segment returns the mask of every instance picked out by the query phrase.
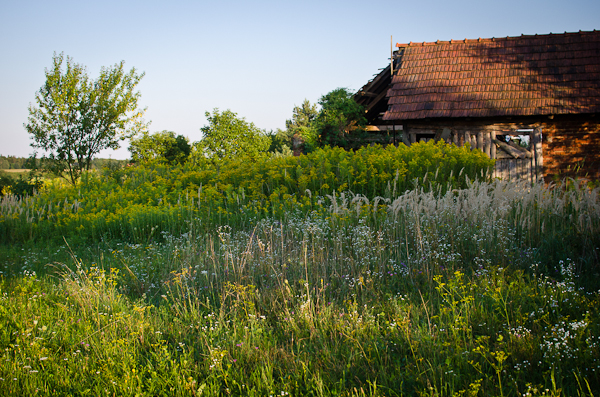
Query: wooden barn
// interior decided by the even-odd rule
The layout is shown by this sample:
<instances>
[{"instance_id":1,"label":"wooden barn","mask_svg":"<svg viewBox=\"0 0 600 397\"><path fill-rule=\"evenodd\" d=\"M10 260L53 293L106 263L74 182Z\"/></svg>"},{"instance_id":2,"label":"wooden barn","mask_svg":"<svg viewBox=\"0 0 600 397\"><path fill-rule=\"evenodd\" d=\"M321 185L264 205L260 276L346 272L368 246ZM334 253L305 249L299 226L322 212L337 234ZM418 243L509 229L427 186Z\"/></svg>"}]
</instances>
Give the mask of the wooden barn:
<instances>
[{"instance_id":1,"label":"wooden barn","mask_svg":"<svg viewBox=\"0 0 600 397\"><path fill-rule=\"evenodd\" d=\"M600 31L482 39L396 44L391 63L355 94L355 100L364 105L372 134L386 137L387 142L403 142L408 145L418 141L435 139L478 148L496 160L495 176L506 178L526 178L533 181L542 178L548 181L555 177L576 176L600 180Z\"/></svg>"}]
</instances>

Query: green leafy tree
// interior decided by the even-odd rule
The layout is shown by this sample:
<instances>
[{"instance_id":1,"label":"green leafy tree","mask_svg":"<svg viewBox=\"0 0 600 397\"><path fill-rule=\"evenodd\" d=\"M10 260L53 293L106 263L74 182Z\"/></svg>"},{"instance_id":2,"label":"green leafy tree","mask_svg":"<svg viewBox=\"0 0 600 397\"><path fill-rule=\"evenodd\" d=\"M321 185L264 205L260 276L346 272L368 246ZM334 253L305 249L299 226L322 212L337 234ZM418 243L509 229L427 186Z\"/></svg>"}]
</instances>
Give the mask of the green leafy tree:
<instances>
[{"instance_id":1,"label":"green leafy tree","mask_svg":"<svg viewBox=\"0 0 600 397\"><path fill-rule=\"evenodd\" d=\"M260 129L250 122L248 122L243 118L239 118L236 113L229 110L221 112L217 109L214 109L212 114L206 111L205 115L209 124L201 128L203 136L201 140L195 144L195 156L217 163L224 160L242 156L252 159L256 159L266 154L270 146L270 138Z\"/></svg>"},{"instance_id":2,"label":"green leafy tree","mask_svg":"<svg viewBox=\"0 0 600 397\"><path fill-rule=\"evenodd\" d=\"M288 131L277 128L275 131L270 130L267 134L270 139L270 144L268 152L273 154L277 156L288 156L292 155L291 147L292 145L292 140L288 132Z\"/></svg>"},{"instance_id":3,"label":"green leafy tree","mask_svg":"<svg viewBox=\"0 0 600 397\"><path fill-rule=\"evenodd\" d=\"M131 152L133 162L145 162L156 161L171 164L181 164L185 163L191 152L191 147L187 138L181 135L176 136L174 132L165 130L151 135L145 130L141 136L132 139L128 150Z\"/></svg>"},{"instance_id":4,"label":"green leafy tree","mask_svg":"<svg viewBox=\"0 0 600 397\"><path fill-rule=\"evenodd\" d=\"M319 114L316 103L311 105L309 101L305 99L301 106L295 106L293 110L292 120L286 120L286 129L291 142L291 147L295 150L301 150L305 153L312 151L318 146L318 133L316 128L315 121Z\"/></svg>"},{"instance_id":5,"label":"green leafy tree","mask_svg":"<svg viewBox=\"0 0 600 397\"><path fill-rule=\"evenodd\" d=\"M354 100L351 92L345 88L338 88L322 96L319 102L321 109L314 123L319 136L319 142L322 146L326 145L337 146L348 148L360 146L360 138L363 134L367 121L364 115L364 108Z\"/></svg>"},{"instance_id":6,"label":"green leafy tree","mask_svg":"<svg viewBox=\"0 0 600 397\"><path fill-rule=\"evenodd\" d=\"M123 61L109 68L103 67L98 78L94 80L90 79L84 66L74 63L70 57L55 53L52 68L45 70L46 82L36 94L36 105L29 105L28 123L24 125L33 138L32 148L44 150L45 154L42 159L47 169L75 184L84 170L89 170L94 156L103 149L118 149L120 142L144 130L146 126L142 119L144 111L137 108L140 95L135 89L144 74L137 74L135 68L125 72Z\"/></svg>"}]
</instances>

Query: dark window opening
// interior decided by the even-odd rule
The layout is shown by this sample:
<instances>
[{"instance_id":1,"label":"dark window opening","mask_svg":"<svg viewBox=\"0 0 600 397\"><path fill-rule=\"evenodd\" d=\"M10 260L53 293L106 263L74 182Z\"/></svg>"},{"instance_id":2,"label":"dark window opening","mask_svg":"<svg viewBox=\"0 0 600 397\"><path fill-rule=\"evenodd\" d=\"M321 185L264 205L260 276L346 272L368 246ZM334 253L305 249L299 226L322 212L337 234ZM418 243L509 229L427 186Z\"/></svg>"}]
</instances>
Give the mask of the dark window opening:
<instances>
[{"instance_id":1,"label":"dark window opening","mask_svg":"<svg viewBox=\"0 0 600 397\"><path fill-rule=\"evenodd\" d=\"M431 133L417 133L416 136L416 142L427 142L435 138L435 134Z\"/></svg>"}]
</instances>

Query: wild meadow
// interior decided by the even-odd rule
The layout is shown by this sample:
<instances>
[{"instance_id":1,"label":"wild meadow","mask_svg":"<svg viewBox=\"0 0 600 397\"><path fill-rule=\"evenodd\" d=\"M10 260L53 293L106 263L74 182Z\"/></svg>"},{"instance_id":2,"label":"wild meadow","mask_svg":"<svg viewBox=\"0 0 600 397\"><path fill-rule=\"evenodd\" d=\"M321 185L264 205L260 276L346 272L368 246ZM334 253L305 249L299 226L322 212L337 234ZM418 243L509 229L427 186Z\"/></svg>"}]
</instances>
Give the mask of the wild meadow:
<instances>
[{"instance_id":1,"label":"wild meadow","mask_svg":"<svg viewBox=\"0 0 600 397\"><path fill-rule=\"evenodd\" d=\"M52 180L38 194L27 197L5 196L0 203L0 395L213 396L598 396L600 389L600 190L574 180L535 184L487 179L486 170L492 163L478 151L429 143L397 148L370 147L353 152L326 148L301 157L261 159L253 163L238 160L217 166L202 164L175 166L151 164L87 173L76 187Z\"/></svg>"}]
</instances>

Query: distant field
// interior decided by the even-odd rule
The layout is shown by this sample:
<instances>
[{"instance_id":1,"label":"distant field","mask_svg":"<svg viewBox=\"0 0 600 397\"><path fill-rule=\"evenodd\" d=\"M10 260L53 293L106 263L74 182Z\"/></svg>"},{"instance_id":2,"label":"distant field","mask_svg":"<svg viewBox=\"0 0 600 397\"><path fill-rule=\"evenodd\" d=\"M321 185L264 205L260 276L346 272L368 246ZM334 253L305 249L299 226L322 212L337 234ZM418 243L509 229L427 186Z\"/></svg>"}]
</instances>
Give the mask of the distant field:
<instances>
[{"instance_id":1,"label":"distant field","mask_svg":"<svg viewBox=\"0 0 600 397\"><path fill-rule=\"evenodd\" d=\"M1 171L3 171L9 173L19 173L28 172L31 170L29 169L2 169Z\"/></svg>"}]
</instances>

